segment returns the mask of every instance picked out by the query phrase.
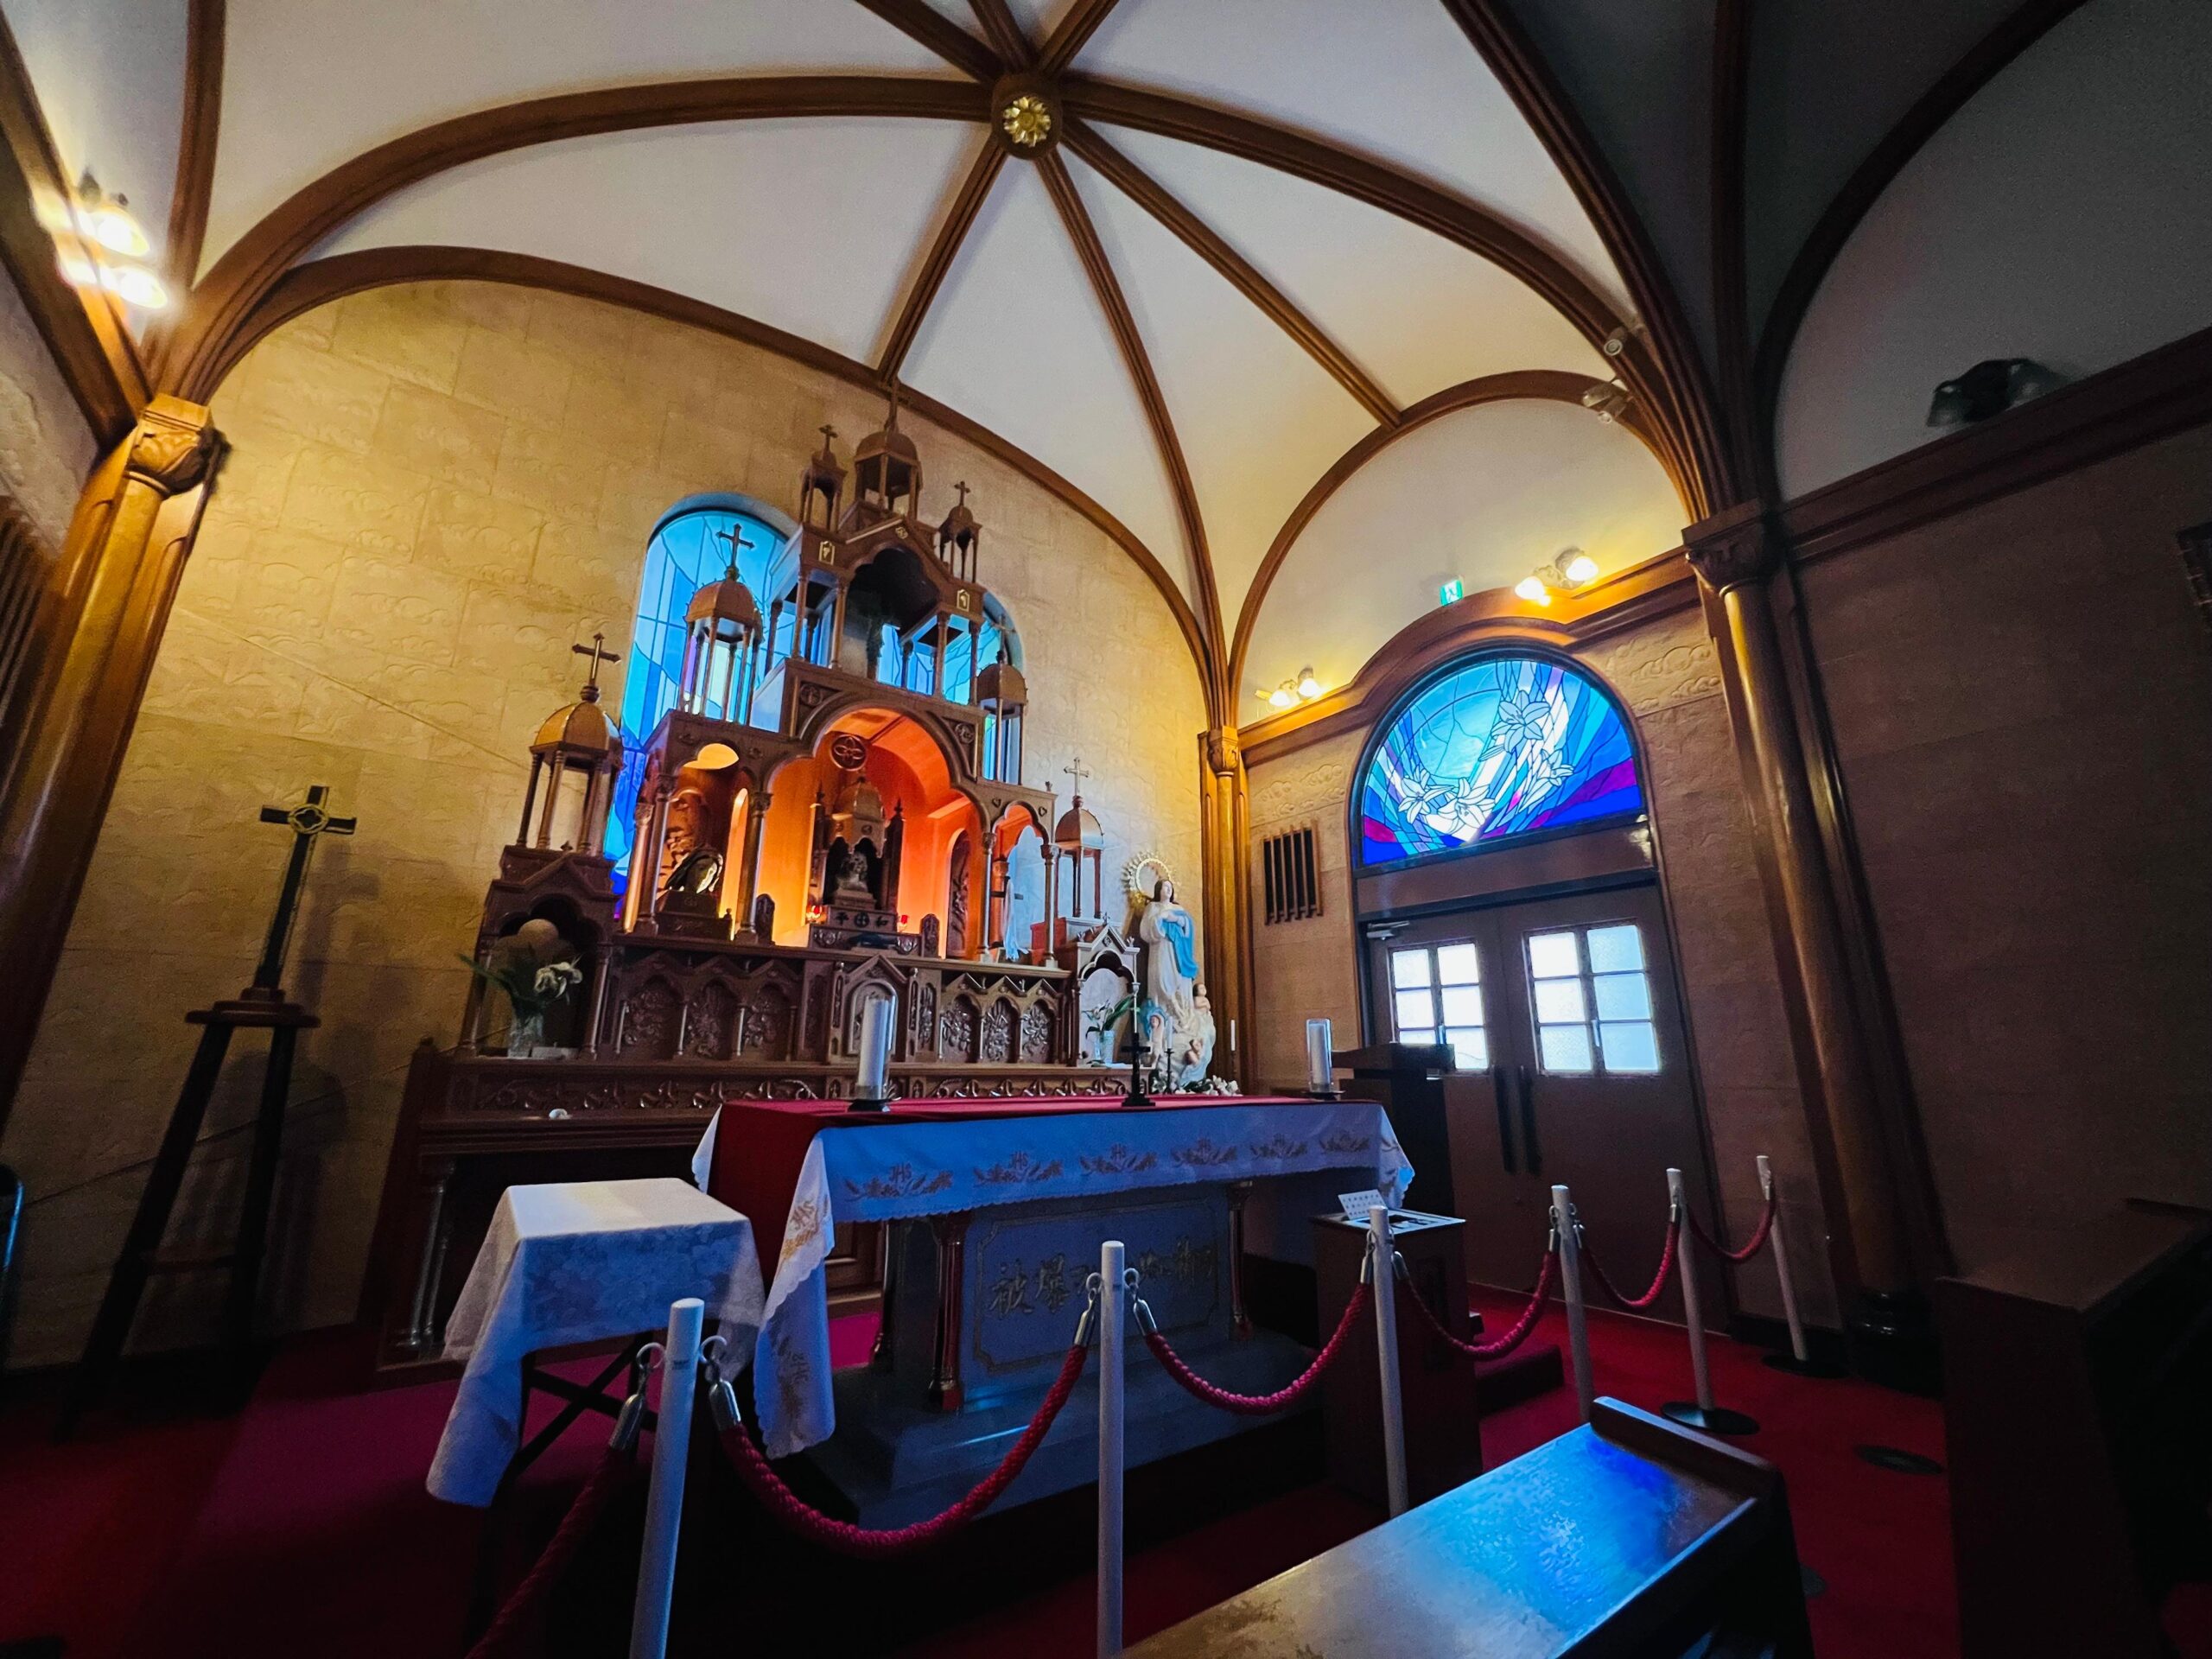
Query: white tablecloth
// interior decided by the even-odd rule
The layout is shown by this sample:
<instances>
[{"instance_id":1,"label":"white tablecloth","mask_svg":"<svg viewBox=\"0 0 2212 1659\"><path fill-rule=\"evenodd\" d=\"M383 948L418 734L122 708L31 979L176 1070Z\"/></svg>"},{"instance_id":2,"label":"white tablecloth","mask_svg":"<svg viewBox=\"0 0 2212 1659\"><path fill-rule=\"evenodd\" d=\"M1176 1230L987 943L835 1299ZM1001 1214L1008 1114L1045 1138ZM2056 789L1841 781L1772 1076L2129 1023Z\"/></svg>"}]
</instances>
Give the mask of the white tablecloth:
<instances>
[{"instance_id":1,"label":"white tablecloth","mask_svg":"<svg viewBox=\"0 0 2212 1659\"><path fill-rule=\"evenodd\" d=\"M817 1134L806 1153L772 1281L755 1353L753 1389L764 1440L772 1456L785 1457L826 1439L835 1429L825 1269L835 1224L932 1216L1040 1199L1092 1198L1154 1187L1217 1183L1344 1169L1350 1186L1376 1186L1393 1205L1402 1202L1414 1173L1380 1103L1367 1100L1293 1101L1259 1099L1132 1112L1099 1111L936 1121L898 1119L835 1127Z\"/></svg>"},{"instance_id":2,"label":"white tablecloth","mask_svg":"<svg viewBox=\"0 0 2212 1659\"><path fill-rule=\"evenodd\" d=\"M697 1295L741 1354L762 1321L763 1295L751 1224L743 1215L675 1178L642 1179L518 1185L505 1191L446 1329L445 1357L467 1363L463 1377L428 1478L429 1491L442 1499L478 1506L490 1503L522 1437L520 1364L529 1352L664 1329L672 1301Z\"/></svg>"}]
</instances>

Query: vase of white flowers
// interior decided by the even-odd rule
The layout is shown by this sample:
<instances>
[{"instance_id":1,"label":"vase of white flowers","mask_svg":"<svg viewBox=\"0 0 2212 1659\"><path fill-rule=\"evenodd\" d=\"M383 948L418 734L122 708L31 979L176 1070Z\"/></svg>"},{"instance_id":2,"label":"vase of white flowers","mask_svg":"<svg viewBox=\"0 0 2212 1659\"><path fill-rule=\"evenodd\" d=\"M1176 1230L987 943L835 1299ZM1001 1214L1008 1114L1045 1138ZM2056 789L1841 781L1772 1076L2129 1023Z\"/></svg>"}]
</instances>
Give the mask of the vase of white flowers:
<instances>
[{"instance_id":1,"label":"vase of white flowers","mask_svg":"<svg viewBox=\"0 0 2212 1659\"><path fill-rule=\"evenodd\" d=\"M505 995L512 1011L505 1050L508 1058L528 1058L543 1046L547 1014L575 991L585 977L573 948L550 920L532 918L512 935L495 942L484 963L467 962L473 972Z\"/></svg>"}]
</instances>

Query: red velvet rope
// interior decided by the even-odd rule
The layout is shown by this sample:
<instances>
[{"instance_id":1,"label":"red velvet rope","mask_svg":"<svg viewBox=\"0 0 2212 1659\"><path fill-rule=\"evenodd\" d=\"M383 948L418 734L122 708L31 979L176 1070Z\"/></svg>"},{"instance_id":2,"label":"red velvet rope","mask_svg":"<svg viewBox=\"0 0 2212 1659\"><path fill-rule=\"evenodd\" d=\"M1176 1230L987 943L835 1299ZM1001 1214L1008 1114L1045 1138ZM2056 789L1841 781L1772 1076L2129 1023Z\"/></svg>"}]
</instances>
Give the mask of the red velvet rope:
<instances>
[{"instance_id":1,"label":"red velvet rope","mask_svg":"<svg viewBox=\"0 0 2212 1659\"><path fill-rule=\"evenodd\" d=\"M1338 1355L1357 1319L1370 1304L1371 1287L1363 1281L1348 1304L1338 1326L1305 1371L1283 1388L1266 1395L1244 1395L1221 1389L1194 1373L1156 1330L1146 1333L1145 1343L1169 1375L1195 1397L1226 1411L1244 1415L1266 1415L1290 1406L1311 1389Z\"/></svg>"},{"instance_id":2,"label":"red velvet rope","mask_svg":"<svg viewBox=\"0 0 2212 1659\"><path fill-rule=\"evenodd\" d=\"M1777 1205L1774 1197L1769 1194L1762 1215L1751 1237L1739 1251L1732 1251L1723 1245L1703 1228L1693 1212L1688 1217L1690 1226L1702 1243L1731 1263L1743 1264L1754 1257L1766 1243L1776 1219Z\"/></svg>"},{"instance_id":3,"label":"red velvet rope","mask_svg":"<svg viewBox=\"0 0 2212 1659\"><path fill-rule=\"evenodd\" d=\"M1070 1348L1057 1377L1027 1428L998 1466L970 1491L938 1516L897 1529L871 1529L827 1516L808 1505L783 1482L743 1423L733 1425L720 1435L721 1445L740 1477L774 1517L810 1542L848 1554L878 1559L907 1554L928 1547L981 1515L1017 1478L1067 1402L1084 1367L1089 1348L1078 1344Z\"/></svg>"},{"instance_id":4,"label":"red velvet rope","mask_svg":"<svg viewBox=\"0 0 2212 1659\"><path fill-rule=\"evenodd\" d=\"M1488 1342L1465 1343L1454 1336L1437 1313L1408 1285L1401 1285L1402 1299L1417 1307L1432 1333L1452 1349L1470 1359L1484 1360L1501 1357L1515 1351L1533 1332L1548 1301L1558 1259L1556 1247L1547 1248L1529 1303L1512 1327L1498 1337Z\"/></svg>"},{"instance_id":5,"label":"red velvet rope","mask_svg":"<svg viewBox=\"0 0 2212 1659\"><path fill-rule=\"evenodd\" d=\"M493 1659L510 1651L531 1615L563 1570L613 1491L638 1470L630 1455L610 1448L586 1480L534 1566L515 1587L480 1637L469 1650L467 1659Z\"/></svg>"},{"instance_id":6,"label":"red velvet rope","mask_svg":"<svg viewBox=\"0 0 2212 1659\"><path fill-rule=\"evenodd\" d=\"M1605 1294L1627 1308L1637 1311L1652 1306L1660 1295L1675 1261L1680 1234L1680 1222L1670 1220L1665 1236L1664 1246L1657 1270L1648 1289L1638 1297L1624 1296L1609 1280L1585 1238L1580 1246L1580 1260Z\"/></svg>"}]
</instances>

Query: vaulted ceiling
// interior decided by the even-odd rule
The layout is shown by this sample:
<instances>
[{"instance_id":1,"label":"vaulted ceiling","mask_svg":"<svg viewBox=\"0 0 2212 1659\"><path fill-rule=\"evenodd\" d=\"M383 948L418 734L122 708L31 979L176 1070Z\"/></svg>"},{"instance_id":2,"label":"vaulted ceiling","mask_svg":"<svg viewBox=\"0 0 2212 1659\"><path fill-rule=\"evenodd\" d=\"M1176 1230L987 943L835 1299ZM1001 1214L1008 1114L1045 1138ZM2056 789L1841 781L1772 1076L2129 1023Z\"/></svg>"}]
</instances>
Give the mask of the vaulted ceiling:
<instances>
[{"instance_id":1,"label":"vaulted ceiling","mask_svg":"<svg viewBox=\"0 0 2212 1659\"><path fill-rule=\"evenodd\" d=\"M161 383L204 396L307 271L437 274L454 250L620 280L628 294L670 296L978 427L1139 550L1185 619L1220 718L1254 718L1253 691L1307 664L1346 675L1456 575L1471 592L1510 583L1573 540L1611 569L1667 551L1688 520L1770 483L1772 407L1792 335L1828 260L1922 138L2081 0L0 0L62 156L167 217L174 268L197 284L180 321L147 346ZM1601 423L1581 394L1618 375L1633 397L1622 423ZM1019 142L1007 110L1027 92L1050 118L1039 143Z\"/></svg>"}]
</instances>

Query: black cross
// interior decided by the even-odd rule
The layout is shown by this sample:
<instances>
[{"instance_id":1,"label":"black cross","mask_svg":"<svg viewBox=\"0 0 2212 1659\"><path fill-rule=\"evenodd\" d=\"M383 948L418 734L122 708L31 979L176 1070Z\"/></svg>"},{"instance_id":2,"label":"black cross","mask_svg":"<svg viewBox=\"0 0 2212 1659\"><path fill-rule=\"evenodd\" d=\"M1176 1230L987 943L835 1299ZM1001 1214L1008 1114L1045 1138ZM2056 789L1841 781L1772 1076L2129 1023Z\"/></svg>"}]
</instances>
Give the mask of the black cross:
<instances>
[{"instance_id":1,"label":"black cross","mask_svg":"<svg viewBox=\"0 0 2212 1659\"><path fill-rule=\"evenodd\" d=\"M279 987L290 930L312 851L317 838L325 834L351 836L355 832L357 818L334 817L325 809L330 789L318 784L309 788L306 801L296 807L264 806L258 816L262 823L289 825L296 837L262 958L256 970L252 988L273 990Z\"/></svg>"},{"instance_id":2,"label":"black cross","mask_svg":"<svg viewBox=\"0 0 2212 1659\"><path fill-rule=\"evenodd\" d=\"M604 632L595 632L589 646L580 644L571 645L572 653L587 657L590 662L588 685L596 689L596 677L601 662L611 664L620 660L619 654L603 651Z\"/></svg>"},{"instance_id":3,"label":"black cross","mask_svg":"<svg viewBox=\"0 0 2212 1659\"><path fill-rule=\"evenodd\" d=\"M738 557L741 550L751 550L756 544L743 537L739 528L734 524L730 530L713 533L715 539L724 540L730 544L730 556L728 563L728 575L734 580L738 575Z\"/></svg>"}]
</instances>

